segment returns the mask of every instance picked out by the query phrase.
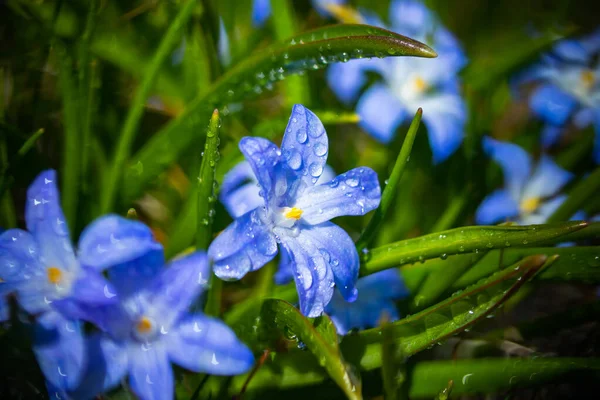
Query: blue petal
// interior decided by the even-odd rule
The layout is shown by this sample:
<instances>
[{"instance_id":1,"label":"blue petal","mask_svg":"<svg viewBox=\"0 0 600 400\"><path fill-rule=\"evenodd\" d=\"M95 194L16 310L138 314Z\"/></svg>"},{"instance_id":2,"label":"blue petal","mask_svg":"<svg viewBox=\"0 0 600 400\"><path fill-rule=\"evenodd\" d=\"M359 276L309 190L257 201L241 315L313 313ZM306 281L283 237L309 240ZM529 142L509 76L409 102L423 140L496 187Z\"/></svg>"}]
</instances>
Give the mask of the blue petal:
<instances>
[{"instance_id":1,"label":"blue petal","mask_svg":"<svg viewBox=\"0 0 600 400\"><path fill-rule=\"evenodd\" d=\"M576 112L573 118L573 123L577 128L582 129L594 123L595 113L593 108L582 108Z\"/></svg>"},{"instance_id":2,"label":"blue petal","mask_svg":"<svg viewBox=\"0 0 600 400\"><path fill-rule=\"evenodd\" d=\"M483 142L484 151L502 168L504 175L505 185L508 189L512 197L516 202L520 198L526 182L529 178L531 171L531 157L526 151L519 146L511 143L498 141L488 137L484 137Z\"/></svg>"},{"instance_id":3,"label":"blue petal","mask_svg":"<svg viewBox=\"0 0 600 400\"><path fill-rule=\"evenodd\" d=\"M567 198L567 195L561 195L542 203L534 213L530 214L524 216L518 221L520 225L534 225L546 223L548 218L554 213Z\"/></svg>"},{"instance_id":4,"label":"blue petal","mask_svg":"<svg viewBox=\"0 0 600 400\"><path fill-rule=\"evenodd\" d=\"M18 229L10 229L0 234L0 278L6 282L11 283L18 283L28 278L25 277L41 273L45 274L45 268L39 261L40 254L34 237L28 232Z\"/></svg>"},{"instance_id":5,"label":"blue petal","mask_svg":"<svg viewBox=\"0 0 600 400\"><path fill-rule=\"evenodd\" d=\"M276 174L275 169L279 162L281 153L278 147L273 143L266 139L258 137L243 137L239 143L239 148L249 163L260 186L263 192L263 196L266 200L273 198L273 191L276 181Z\"/></svg>"},{"instance_id":6,"label":"blue petal","mask_svg":"<svg viewBox=\"0 0 600 400\"><path fill-rule=\"evenodd\" d=\"M415 32L422 32L425 30L432 30L434 21L430 11L425 5L418 1L408 0L393 0L390 5L390 9L389 14L392 25L394 31L404 35L415 36Z\"/></svg>"},{"instance_id":7,"label":"blue petal","mask_svg":"<svg viewBox=\"0 0 600 400\"><path fill-rule=\"evenodd\" d=\"M219 60L220 60L223 66L228 67L231 63L232 58L231 54L230 41L222 16L219 19L219 33L218 44L217 44Z\"/></svg>"},{"instance_id":8,"label":"blue petal","mask_svg":"<svg viewBox=\"0 0 600 400\"><path fill-rule=\"evenodd\" d=\"M172 399L174 396L174 378L172 368L170 364L166 350L163 344L159 342L147 347L139 343L132 343L129 348L129 381L132 391L142 400L157 400Z\"/></svg>"},{"instance_id":9,"label":"blue petal","mask_svg":"<svg viewBox=\"0 0 600 400\"><path fill-rule=\"evenodd\" d=\"M297 201L294 206L303 210L302 220L308 224L315 225L339 216L350 215L363 215L379 206L381 191L376 173L368 167L359 167L338 176L328 183L312 187L305 191Z\"/></svg>"},{"instance_id":10,"label":"blue petal","mask_svg":"<svg viewBox=\"0 0 600 400\"><path fill-rule=\"evenodd\" d=\"M92 305L108 304L113 303L112 298L113 298L112 294L116 292L112 285L105 279L103 275L96 271L86 268L82 268L77 277L77 279L73 284L69 298Z\"/></svg>"},{"instance_id":11,"label":"blue petal","mask_svg":"<svg viewBox=\"0 0 600 400\"><path fill-rule=\"evenodd\" d=\"M492 224L518 216L519 212L519 205L507 190L497 190L486 197L482 202L476 211L475 220L477 224L484 225Z\"/></svg>"},{"instance_id":12,"label":"blue petal","mask_svg":"<svg viewBox=\"0 0 600 400\"><path fill-rule=\"evenodd\" d=\"M348 234L340 227L330 222L325 222L321 224L313 226L303 226L300 234L297 239L300 245L306 249L317 248L327 267L331 269L333 274L335 285L345 300L351 302L355 300L357 295L355 284L358 278L359 266L359 257L354 243Z\"/></svg>"},{"instance_id":13,"label":"blue petal","mask_svg":"<svg viewBox=\"0 0 600 400\"><path fill-rule=\"evenodd\" d=\"M557 126L550 124L546 124L542 131L542 136L541 140L543 148L546 149L555 144L565 130L563 126Z\"/></svg>"},{"instance_id":14,"label":"blue petal","mask_svg":"<svg viewBox=\"0 0 600 400\"><path fill-rule=\"evenodd\" d=\"M142 256L129 262L117 265L108 269L108 275L112 284L116 289L116 293L122 298L126 298L142 290L152 283L165 263L164 254L162 248L153 251L149 251ZM112 288L109 292L113 293Z\"/></svg>"},{"instance_id":15,"label":"blue petal","mask_svg":"<svg viewBox=\"0 0 600 400\"><path fill-rule=\"evenodd\" d=\"M325 310L330 316L336 327L339 334L344 334L354 328L362 329L377 326L381 318L385 315L389 321L395 321L400 317L394 301L409 295L408 290L404 284L400 274L395 269L390 269L359 279L356 286L359 292L358 300L350 304L336 294Z\"/></svg>"},{"instance_id":16,"label":"blue petal","mask_svg":"<svg viewBox=\"0 0 600 400\"><path fill-rule=\"evenodd\" d=\"M346 63L337 63L330 65L326 73L329 86L339 99L345 104L349 104L355 100L359 93L361 88L366 82L365 68L370 60L361 59Z\"/></svg>"},{"instance_id":17,"label":"blue petal","mask_svg":"<svg viewBox=\"0 0 600 400\"><path fill-rule=\"evenodd\" d=\"M594 161L598 164L600 164L600 110L596 110L594 114L594 121L595 137L593 153Z\"/></svg>"},{"instance_id":18,"label":"blue petal","mask_svg":"<svg viewBox=\"0 0 600 400\"><path fill-rule=\"evenodd\" d=\"M165 338L167 351L171 360L178 365L195 372L203 372L215 375L238 375L246 372L252 367L254 360L252 352L240 341L229 327L219 320L199 314L194 314L184 317L176 328L176 331Z\"/></svg>"},{"instance_id":19,"label":"blue petal","mask_svg":"<svg viewBox=\"0 0 600 400\"><path fill-rule=\"evenodd\" d=\"M128 353L126 347L118 344L105 335L96 333L86 340L87 361L87 367L81 378L81 381L77 388L72 393L72 397L76 399L91 399L118 386L127 371L128 363Z\"/></svg>"},{"instance_id":20,"label":"blue petal","mask_svg":"<svg viewBox=\"0 0 600 400\"><path fill-rule=\"evenodd\" d=\"M429 140L433 156L433 160L436 164L446 160L449 156L455 152L462 142L464 135L465 116L466 114L464 102L460 96L451 94L440 94L427 97L422 101L423 115L423 119L427 127Z\"/></svg>"},{"instance_id":21,"label":"blue petal","mask_svg":"<svg viewBox=\"0 0 600 400\"><path fill-rule=\"evenodd\" d=\"M154 238L151 229L144 223L114 215L108 215L97 219L88 226L82 233L78 245L80 264L102 271L107 268L132 261L149 252L162 251L162 247Z\"/></svg>"},{"instance_id":22,"label":"blue petal","mask_svg":"<svg viewBox=\"0 0 600 400\"><path fill-rule=\"evenodd\" d=\"M577 100L570 95L555 86L551 84L545 84L536 89L531 96L529 103L531 108L539 117L548 122L555 125L563 125L572 113L577 105Z\"/></svg>"},{"instance_id":23,"label":"blue petal","mask_svg":"<svg viewBox=\"0 0 600 400\"><path fill-rule=\"evenodd\" d=\"M589 63L590 55L580 41L569 39L558 41L558 43L553 47L553 52L563 59L567 60L571 62L576 62L585 64Z\"/></svg>"},{"instance_id":24,"label":"blue petal","mask_svg":"<svg viewBox=\"0 0 600 400\"><path fill-rule=\"evenodd\" d=\"M264 206L265 202L259 193L260 189L257 186L257 182L251 167L248 162L241 162L229 171L224 177L221 185L219 197L221 202L233 218L237 218L250 211L260 206Z\"/></svg>"},{"instance_id":25,"label":"blue petal","mask_svg":"<svg viewBox=\"0 0 600 400\"><path fill-rule=\"evenodd\" d=\"M28 189L25 215L27 228L36 239L40 250L42 263L46 266L52 266L67 270L76 269L77 265L69 235L68 229L60 203L59 193L56 184L56 171L48 170L39 174Z\"/></svg>"},{"instance_id":26,"label":"blue petal","mask_svg":"<svg viewBox=\"0 0 600 400\"><path fill-rule=\"evenodd\" d=\"M297 181L300 180L304 185L308 187L312 186L316 183L323 172L327 159L329 149L328 142L328 138L323 125L317 116L302 105L297 104L293 108L281 145L282 157L285 161L286 173L292 175L295 179L288 181L298 185ZM288 192L292 196L296 193L296 189L292 188ZM278 197L282 194L277 190Z\"/></svg>"},{"instance_id":27,"label":"blue petal","mask_svg":"<svg viewBox=\"0 0 600 400\"><path fill-rule=\"evenodd\" d=\"M274 258L277 253L277 244L275 238L261 219L260 214L263 210L257 209L238 218L221 233L211 244L208 250L209 257L214 263L213 267L216 275L222 279L241 279L247 272L258 269Z\"/></svg>"},{"instance_id":28,"label":"blue petal","mask_svg":"<svg viewBox=\"0 0 600 400\"><path fill-rule=\"evenodd\" d=\"M375 138L384 143L388 143L393 139L395 131L400 124L406 117L406 111L402 103L392 94L388 88L381 84L375 84L364 93L356 106L356 110L360 117L359 125Z\"/></svg>"},{"instance_id":29,"label":"blue petal","mask_svg":"<svg viewBox=\"0 0 600 400\"><path fill-rule=\"evenodd\" d=\"M47 312L38 319L34 329L34 337L33 350L41 370L48 381L57 388L68 390L75 388L79 382L85 363L85 357L84 340L79 322L66 319L56 312Z\"/></svg>"},{"instance_id":30,"label":"blue petal","mask_svg":"<svg viewBox=\"0 0 600 400\"><path fill-rule=\"evenodd\" d=\"M596 29L595 31L588 35L580 39L580 42L583 48L589 53L594 53L600 51L600 29Z\"/></svg>"},{"instance_id":31,"label":"blue petal","mask_svg":"<svg viewBox=\"0 0 600 400\"><path fill-rule=\"evenodd\" d=\"M286 236L282 238L282 244L292 264L294 271L294 278L299 298L300 310L306 317L316 317L322 314L325 307L329 302L333 294L335 283L333 273L331 268L317 246L305 232L305 229L301 229L299 235L295 237Z\"/></svg>"},{"instance_id":32,"label":"blue petal","mask_svg":"<svg viewBox=\"0 0 600 400\"><path fill-rule=\"evenodd\" d=\"M346 0L312 0L313 8L314 6L316 10L321 16L325 17L330 15L329 11L327 8L328 5L341 5L346 3Z\"/></svg>"},{"instance_id":33,"label":"blue petal","mask_svg":"<svg viewBox=\"0 0 600 400\"><path fill-rule=\"evenodd\" d=\"M183 313L186 312L193 302L207 286L210 276L210 272L207 255L203 252L198 251L189 255L173 260L169 264L156 279L148 290L148 302L152 304L152 312L156 314L157 321L159 318L162 325L169 326Z\"/></svg>"},{"instance_id":34,"label":"blue petal","mask_svg":"<svg viewBox=\"0 0 600 400\"><path fill-rule=\"evenodd\" d=\"M559 166L549 157L545 155L542 155L534 171L523 192L523 199L536 198L546 198L554 195L566 184L573 178L573 174L563 169Z\"/></svg>"},{"instance_id":35,"label":"blue petal","mask_svg":"<svg viewBox=\"0 0 600 400\"><path fill-rule=\"evenodd\" d=\"M263 25L268 17L271 15L271 7L270 0L254 0L252 10L252 22L253 26L258 27Z\"/></svg>"},{"instance_id":36,"label":"blue petal","mask_svg":"<svg viewBox=\"0 0 600 400\"><path fill-rule=\"evenodd\" d=\"M275 283L279 285L283 285L291 282L294 276L293 267L291 260L290 260L287 252L284 251L280 253L280 260L278 269L275 274L274 279Z\"/></svg>"}]
</instances>

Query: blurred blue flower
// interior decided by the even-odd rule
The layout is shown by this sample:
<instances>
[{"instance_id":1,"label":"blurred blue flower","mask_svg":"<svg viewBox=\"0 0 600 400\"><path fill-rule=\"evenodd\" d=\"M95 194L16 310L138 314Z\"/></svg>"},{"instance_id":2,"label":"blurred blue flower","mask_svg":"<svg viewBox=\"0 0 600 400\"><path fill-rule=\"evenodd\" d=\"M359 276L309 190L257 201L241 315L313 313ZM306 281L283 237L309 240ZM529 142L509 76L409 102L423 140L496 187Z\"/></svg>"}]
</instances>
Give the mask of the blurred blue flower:
<instances>
[{"instance_id":1,"label":"blurred blue flower","mask_svg":"<svg viewBox=\"0 0 600 400\"><path fill-rule=\"evenodd\" d=\"M359 98L356 108L361 120L360 125L375 138L384 143L390 143L399 124L411 120L419 107L423 108L423 120L428 130L429 140L435 164L441 162L448 158L462 143L466 114L466 108L459 89L460 81L456 74L468 62L459 44L452 34L440 24L431 11L418 1L406 0L393 0L390 7L391 30L423 42L433 47L438 54L437 59L423 59L412 57L391 57L383 59L361 59L342 64L334 64L329 67L327 74L328 83L341 101L348 104L354 102L367 81L367 72L374 72L381 76L382 80L368 88ZM362 11L365 23L385 27L378 17Z\"/></svg>"},{"instance_id":2,"label":"blurred blue flower","mask_svg":"<svg viewBox=\"0 0 600 400\"><path fill-rule=\"evenodd\" d=\"M325 311L331 318L337 330L338 334L343 335L354 328L363 329L376 326L380 323L381 318L385 316L390 322L398 320L400 316L394 301L406 297L409 293L399 272L394 269L388 269L359 279L356 286L360 294L354 303L347 303L337 292L333 297L330 303L326 306Z\"/></svg>"},{"instance_id":3,"label":"blurred blue flower","mask_svg":"<svg viewBox=\"0 0 600 400\"><path fill-rule=\"evenodd\" d=\"M265 22L270 16L272 12L271 7L271 0L253 0L252 17L252 22L255 27L262 26ZM347 0L312 0L312 4L315 9L323 16L327 16L329 13L326 6L333 5L339 5L344 4Z\"/></svg>"},{"instance_id":4,"label":"blurred blue flower","mask_svg":"<svg viewBox=\"0 0 600 400\"><path fill-rule=\"evenodd\" d=\"M335 285L347 301L353 301L357 295L355 284L358 274L359 259L353 241L345 231L328 220L343 215L363 215L377 207L381 196L379 183L375 171L365 167L356 168L338 176L326 184L315 185L323 172L329 150L327 134L321 122L316 115L301 105L295 105L283 138L281 150L273 143L263 138L244 137L238 145L251 166L260 185L260 195L263 199L262 205L239 217L215 239L209 248L209 256L214 262L215 273L222 279L239 279L249 272L260 268L275 257L280 245L293 273L300 299L300 309L305 316L314 317L320 315L331 298Z\"/></svg>"},{"instance_id":5,"label":"blurred blue flower","mask_svg":"<svg viewBox=\"0 0 600 400\"><path fill-rule=\"evenodd\" d=\"M505 181L505 188L497 190L486 197L476 211L476 223L481 224L491 224L508 220L512 220L523 225L544 223L547 219L564 201L567 196L559 194L561 188L573 178L572 174L558 166L550 157L543 155L532 171L532 159L526 151L517 145L499 141L486 137L483 142L485 152L502 168Z\"/></svg>"},{"instance_id":6,"label":"blurred blue flower","mask_svg":"<svg viewBox=\"0 0 600 400\"><path fill-rule=\"evenodd\" d=\"M89 362L81 384L74 397L94 396L116 386L124 375L128 373L130 386L140 399L172 399L174 394L174 379L171 366L172 362L195 372L205 372L215 375L231 375L244 373L254 364L253 354L224 323L199 313L189 313L188 309L206 286L210 271L206 255L202 252L196 252L171 262L165 267L161 252L148 253L142 257L108 271L117 289L111 304L79 308L79 317L97 325L104 332L91 336L88 341ZM161 267L158 274L153 274L157 267Z\"/></svg>"},{"instance_id":7,"label":"blurred blue flower","mask_svg":"<svg viewBox=\"0 0 600 400\"><path fill-rule=\"evenodd\" d=\"M567 123L571 122L577 127L581 129L593 123L596 133L596 141L594 149L595 161L600 163L600 29L592 34L578 40L568 39L560 41L549 54L544 55L541 62L528 70L517 79L517 84L534 81L539 83L529 99L529 104L533 112L546 123L542 136L542 143L544 147L550 147L556 142L564 131Z\"/></svg>"},{"instance_id":8,"label":"blurred blue flower","mask_svg":"<svg viewBox=\"0 0 600 400\"><path fill-rule=\"evenodd\" d=\"M12 228L0 234L0 293L3 297L9 293L14 293L21 307L31 314L39 316L34 327L34 351L45 377L53 386L64 389L73 388L78 382L84 361L83 339L79 322L74 319L66 318L55 310L61 307L73 307L81 301L98 307L110 301L106 293L110 293L111 287L101 274L91 267L100 264L120 263L136 257L148 249L147 244L127 249L128 237L131 233L131 225L137 226L135 222L124 220L128 230L106 229L119 224L121 218L112 216L101 218L85 230L79 242L79 253L77 258L72 246L64 215L61 208L55 170L48 170L39 174L28 189L25 216L28 231ZM9 316L3 300L0 315L4 320Z\"/></svg>"}]
</instances>

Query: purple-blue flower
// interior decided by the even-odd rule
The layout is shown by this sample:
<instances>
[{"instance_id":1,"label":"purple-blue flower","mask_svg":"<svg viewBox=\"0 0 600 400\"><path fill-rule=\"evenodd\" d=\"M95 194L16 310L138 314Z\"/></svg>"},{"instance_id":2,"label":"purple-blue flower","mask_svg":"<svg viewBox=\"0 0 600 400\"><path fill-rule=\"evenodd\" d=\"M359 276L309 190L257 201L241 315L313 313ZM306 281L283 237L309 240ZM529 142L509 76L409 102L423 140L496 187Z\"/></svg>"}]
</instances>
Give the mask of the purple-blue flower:
<instances>
[{"instance_id":1,"label":"purple-blue flower","mask_svg":"<svg viewBox=\"0 0 600 400\"><path fill-rule=\"evenodd\" d=\"M232 375L244 373L254 364L253 354L223 322L199 313L189 313L188 309L206 286L210 272L206 254L202 252L196 252L170 262L165 268L162 251L155 253L150 252L134 261L108 269L109 275L116 289L111 303L99 307L82 305L76 310L77 316L94 324L103 331L91 336L87 341L89 361L79 388L71 393L74 398L93 396L115 387L126 374L129 378L129 385L140 399L171 399L174 394L174 380L171 362L195 372L205 372L215 375Z\"/></svg>"},{"instance_id":2,"label":"purple-blue flower","mask_svg":"<svg viewBox=\"0 0 600 400\"><path fill-rule=\"evenodd\" d=\"M423 110L423 120L428 130L429 140L434 162L439 163L448 158L462 144L466 114L466 108L459 89L460 81L457 74L466 63L466 58L459 44L452 34L442 26L432 13L421 2L410 0L393 0L390 7L391 30L423 42L433 47L438 54L437 59L423 59L412 57L391 57L383 59L361 59L342 64L334 64L329 67L327 74L328 83L341 101L348 104L352 103L358 98L356 109L361 119L360 125L370 134L383 143L389 143L393 138L396 130L402 122L410 121L420 106ZM367 75L369 71L377 73L382 79L369 87L359 96L362 88L367 82ZM371 25L384 26L377 16L363 12L363 20Z\"/></svg>"},{"instance_id":3,"label":"purple-blue flower","mask_svg":"<svg viewBox=\"0 0 600 400\"><path fill-rule=\"evenodd\" d=\"M364 329L378 325L382 317L386 317L391 322L400 318L395 302L409 294L400 274L396 269L388 269L359 279L356 286L360 294L355 302L348 304L337 292L333 297L330 303L326 306L325 311L331 318L337 330L338 334L343 335L352 329Z\"/></svg>"},{"instance_id":4,"label":"purple-blue flower","mask_svg":"<svg viewBox=\"0 0 600 400\"><path fill-rule=\"evenodd\" d=\"M252 10L252 21L253 25L258 27L263 25L270 16L272 12L271 7L271 0L254 0ZM333 5L339 5L344 4L347 0L312 0L312 4L315 9L323 16L327 16L329 13L326 6Z\"/></svg>"},{"instance_id":5,"label":"purple-blue flower","mask_svg":"<svg viewBox=\"0 0 600 400\"><path fill-rule=\"evenodd\" d=\"M107 295L111 290L110 284L91 266L99 264L121 263L133 259L149 249L144 243L135 248L115 248L127 242L132 230L131 225L135 228L137 223L128 222L129 230L114 230L114 235L106 234L106 227L120 225L119 217L109 216L99 219L85 230L80 239L78 255L73 249L64 215L61 208L55 170L41 172L28 189L25 216L28 231L12 228L0 234L0 295L14 293L21 307L30 314L38 316L34 328L33 349L39 364L47 380L55 387L66 390L71 389L77 385L85 362L84 342L80 324L76 319L66 318L56 310L61 307L74 307L81 301L98 307L111 301ZM4 307L0 314L4 320L8 315ZM95 247L108 241L104 248ZM122 241L120 245L116 244L120 237Z\"/></svg>"},{"instance_id":6,"label":"purple-blue flower","mask_svg":"<svg viewBox=\"0 0 600 400\"><path fill-rule=\"evenodd\" d=\"M544 147L550 147L557 141L565 130L565 126L571 121L577 128L583 128L593 123L596 133L596 140L594 150L595 161L600 163L600 29L591 34L578 40L569 39L563 40L556 44L551 52L543 56L541 62L528 70L516 81L520 83L534 81L539 83L532 93L529 99L529 104L533 112L546 123L542 135L542 143Z\"/></svg>"},{"instance_id":7,"label":"purple-blue flower","mask_svg":"<svg viewBox=\"0 0 600 400\"><path fill-rule=\"evenodd\" d=\"M355 284L358 275L359 259L353 241L345 231L328 220L345 215L363 215L377 207L380 200L380 188L376 173L368 167L356 168L336 177L326 184L316 184L324 170L329 149L327 135L321 122L316 115L301 105L295 105L283 138L281 150L273 143L263 138L245 137L240 142L239 147L252 168L260 186L260 194L263 199L262 205L239 217L215 239L209 248L208 255L214 261L214 273L222 279L240 279L247 273L258 269L275 257L280 246L293 274L299 295L301 312L306 316L313 317L320 315L330 300L336 285L347 301L353 301L357 295Z\"/></svg>"},{"instance_id":8,"label":"purple-blue flower","mask_svg":"<svg viewBox=\"0 0 600 400\"><path fill-rule=\"evenodd\" d=\"M486 137L483 142L484 150L503 170L505 183L504 188L495 191L486 197L476 211L476 223L481 224L491 224L507 220L511 220L523 225L544 223L549 216L563 203L567 196L560 194L560 190L573 178L572 174L558 166L550 157L543 154L534 169L530 154L516 144L499 141Z\"/></svg>"}]
</instances>

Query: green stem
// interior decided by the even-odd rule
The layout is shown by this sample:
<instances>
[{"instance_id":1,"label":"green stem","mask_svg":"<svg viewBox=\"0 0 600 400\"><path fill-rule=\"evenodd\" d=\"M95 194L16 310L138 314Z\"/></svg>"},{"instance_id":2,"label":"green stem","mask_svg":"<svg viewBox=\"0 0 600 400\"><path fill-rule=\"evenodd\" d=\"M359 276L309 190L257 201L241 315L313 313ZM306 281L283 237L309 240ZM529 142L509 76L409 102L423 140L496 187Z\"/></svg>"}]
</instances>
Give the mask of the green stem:
<instances>
[{"instance_id":1,"label":"green stem","mask_svg":"<svg viewBox=\"0 0 600 400\"><path fill-rule=\"evenodd\" d=\"M188 0L177 15L169 27L157 49L136 92L119 137L113 162L105 183L101 205L101 213L106 213L110 211L114 204L117 191L120 186L122 173L130 153L132 144L142 116L146 100L152 88L164 61L168 56L175 45L182 36L183 28L189 19L196 4L196 0Z\"/></svg>"},{"instance_id":2,"label":"green stem","mask_svg":"<svg viewBox=\"0 0 600 400\"><path fill-rule=\"evenodd\" d=\"M391 174L383 191L380 204L370 221L358 240L356 246L360 254L372 241L377 233L388 211L396 196L399 183L409 159L412 148L420 123L422 116L422 110L420 107L416 113L410 126L407 134L397 158Z\"/></svg>"},{"instance_id":3,"label":"green stem","mask_svg":"<svg viewBox=\"0 0 600 400\"><path fill-rule=\"evenodd\" d=\"M449 229L453 226L455 222L460 215L463 209L467 202L468 197L467 194L468 192L466 190L457 196L453 197L450 203L442 215L437 221L431 230L431 232L437 232Z\"/></svg>"}]
</instances>

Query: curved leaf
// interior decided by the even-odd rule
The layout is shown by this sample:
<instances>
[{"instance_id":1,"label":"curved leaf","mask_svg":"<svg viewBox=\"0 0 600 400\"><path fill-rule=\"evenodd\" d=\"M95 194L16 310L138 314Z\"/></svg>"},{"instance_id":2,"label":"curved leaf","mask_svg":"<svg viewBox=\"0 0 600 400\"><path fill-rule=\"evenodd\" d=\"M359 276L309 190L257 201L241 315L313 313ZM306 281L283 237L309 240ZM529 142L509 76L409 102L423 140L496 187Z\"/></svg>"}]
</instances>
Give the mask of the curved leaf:
<instances>
[{"instance_id":1,"label":"curved leaf","mask_svg":"<svg viewBox=\"0 0 600 400\"><path fill-rule=\"evenodd\" d=\"M261 310L261 328L272 334L275 327L278 336L284 333L291 338L296 338L305 344L307 348L311 351L330 376L344 392L348 399L362 399L360 379L352 373L351 369L344 361L338 346L338 339L335 327L327 315L323 315L314 319L309 319L305 317L292 305L281 300L273 299L266 299L263 304Z\"/></svg>"},{"instance_id":2,"label":"curved leaf","mask_svg":"<svg viewBox=\"0 0 600 400\"><path fill-rule=\"evenodd\" d=\"M124 194L127 201L139 195L147 183L175 161L184 149L188 148L193 141L199 138L193 128L197 121L197 115L202 110L218 108L256 96L266 89L270 89L274 83L283 79L289 75L322 68L333 62L347 61L355 58L393 56L405 56L436 57L435 52L427 46L419 42L380 28L363 25L339 25L317 29L297 36L286 43L278 43L266 49L262 49L227 72L203 94L198 96L188 104L184 112L168 124L148 141L131 159L125 177Z\"/></svg>"},{"instance_id":3,"label":"curved leaf","mask_svg":"<svg viewBox=\"0 0 600 400\"><path fill-rule=\"evenodd\" d=\"M580 221L574 221L557 224L522 226L476 226L459 228L397 242L371 250L366 261L361 267L361 275L366 275L395 266L439 257L444 258L450 255L483 251L500 248L528 246L538 243L557 243L559 238L586 227L588 223Z\"/></svg>"}]
</instances>

